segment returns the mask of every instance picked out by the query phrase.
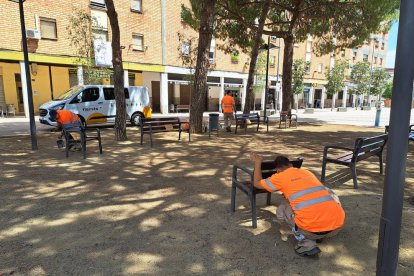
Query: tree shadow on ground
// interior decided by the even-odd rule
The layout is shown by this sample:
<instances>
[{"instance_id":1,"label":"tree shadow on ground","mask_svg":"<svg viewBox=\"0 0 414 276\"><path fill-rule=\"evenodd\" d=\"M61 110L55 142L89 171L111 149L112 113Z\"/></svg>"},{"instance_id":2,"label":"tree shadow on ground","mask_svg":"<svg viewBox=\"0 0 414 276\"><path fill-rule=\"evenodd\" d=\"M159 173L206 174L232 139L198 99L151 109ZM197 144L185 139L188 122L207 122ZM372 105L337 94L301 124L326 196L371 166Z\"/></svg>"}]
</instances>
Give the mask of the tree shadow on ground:
<instances>
[{"instance_id":1,"label":"tree shadow on ground","mask_svg":"<svg viewBox=\"0 0 414 276\"><path fill-rule=\"evenodd\" d=\"M250 211L247 196L238 196L236 213L230 213L231 166L237 162L251 166L248 153L253 150L262 152L268 159L280 154L305 157L304 168L320 173L323 146L328 143L352 145L356 137L372 135L375 131L358 128L301 126L295 130L278 130L272 127L270 133L249 131L245 134L221 133L219 138L206 135L194 135L191 144L184 140L178 143L176 133L155 135L153 149L146 140L143 146L139 146L139 136L135 129L128 129L131 141L114 143L112 130L103 130L104 155L99 156L96 144L88 144L88 157L84 161L80 152L71 153L67 160L55 147L54 137L45 134L39 138L39 152L30 152L28 138L2 139L0 189L2 200L0 211L0 272L9 273L46 275L51 274L155 274L160 275L183 274L257 274L358 275L375 271L376 245L381 204L383 176L379 175L376 162L361 162L360 190L352 190L352 182L347 181L335 188L347 213L347 225L337 237L321 245L323 252L318 260L295 257L292 242L279 242L278 226L273 222L275 206L265 206L265 197L258 197L258 229L251 229ZM412 219L411 204L405 204L399 273L412 273ZM407 166L407 194L412 195L413 176L411 151ZM271 204L278 204L278 198L274 197ZM335 173L335 165L330 169Z\"/></svg>"}]
</instances>

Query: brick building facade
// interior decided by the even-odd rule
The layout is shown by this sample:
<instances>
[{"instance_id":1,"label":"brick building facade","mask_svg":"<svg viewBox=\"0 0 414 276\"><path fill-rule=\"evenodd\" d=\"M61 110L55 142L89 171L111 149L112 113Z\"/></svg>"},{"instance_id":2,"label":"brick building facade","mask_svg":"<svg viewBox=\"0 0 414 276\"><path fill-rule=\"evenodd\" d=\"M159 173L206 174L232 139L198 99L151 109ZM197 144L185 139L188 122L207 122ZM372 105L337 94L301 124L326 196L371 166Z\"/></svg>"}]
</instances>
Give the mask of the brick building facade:
<instances>
[{"instance_id":1,"label":"brick building facade","mask_svg":"<svg viewBox=\"0 0 414 276\"><path fill-rule=\"evenodd\" d=\"M178 34L183 34L186 38L197 37L197 33L181 22L181 4L188 4L188 0L115 0L120 25L125 79L129 85L142 85L148 87L154 112L169 113L175 104L189 104L191 89L188 81L191 70L183 64L181 57L188 49L184 43L179 41ZM83 83L84 73L70 41L67 29L70 23L71 15L75 9L82 10L91 15L100 26L96 36L107 41L111 41L111 32L105 10L105 0L74 0L70 2L59 0L52 1L42 0L26 0L24 4L25 10L26 27L35 37L28 40L30 67L30 77L32 82L35 111L43 103L57 96L72 86ZM2 27L0 38L0 105L13 104L19 113L24 113L27 108L25 77L21 47L20 22L18 4L12 1L0 1L0 23ZM384 66L387 43L387 36L380 36L358 49L346 49L333 55L316 56L312 51L312 36L295 48L295 58L301 58L311 63L305 79L307 90L298 99L298 106L331 106L324 92L327 70L339 58L349 59L350 67L357 61L364 59L376 66ZM250 57L242 53L235 55L222 52L218 48L223 42L213 39L210 55L212 66L208 76L209 90L206 109L212 111L219 111L219 103L226 90L233 90L239 109L243 108ZM269 72L270 94L280 106L281 102L280 88L283 59L283 40L275 38L270 42L278 47L270 50L270 61ZM343 94L337 97L336 106L351 105L354 100L347 95L345 86ZM254 108L264 108L264 93L259 91L255 96L256 100ZM103 78L102 82L107 85L111 80L109 76Z\"/></svg>"}]
</instances>

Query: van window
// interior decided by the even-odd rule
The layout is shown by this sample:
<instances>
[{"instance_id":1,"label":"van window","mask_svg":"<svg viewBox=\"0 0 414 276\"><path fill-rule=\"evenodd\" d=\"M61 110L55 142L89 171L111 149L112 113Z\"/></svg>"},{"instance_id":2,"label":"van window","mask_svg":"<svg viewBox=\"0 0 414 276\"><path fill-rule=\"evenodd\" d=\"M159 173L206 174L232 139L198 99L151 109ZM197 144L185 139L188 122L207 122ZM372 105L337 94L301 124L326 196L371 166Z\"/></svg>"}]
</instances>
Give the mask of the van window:
<instances>
[{"instance_id":1,"label":"van window","mask_svg":"<svg viewBox=\"0 0 414 276\"><path fill-rule=\"evenodd\" d=\"M83 90L81 94L83 95L81 97L82 101L83 102L90 102L95 101L99 99L99 88L89 88L84 90Z\"/></svg>"},{"instance_id":2,"label":"van window","mask_svg":"<svg viewBox=\"0 0 414 276\"><path fill-rule=\"evenodd\" d=\"M104 98L106 100L114 100L115 98L114 92L114 88L103 88Z\"/></svg>"},{"instance_id":3,"label":"van window","mask_svg":"<svg viewBox=\"0 0 414 276\"><path fill-rule=\"evenodd\" d=\"M103 88L104 96L105 100L113 100L115 99L114 88ZM125 98L125 99L129 99L129 93L128 88L124 88Z\"/></svg>"}]
</instances>

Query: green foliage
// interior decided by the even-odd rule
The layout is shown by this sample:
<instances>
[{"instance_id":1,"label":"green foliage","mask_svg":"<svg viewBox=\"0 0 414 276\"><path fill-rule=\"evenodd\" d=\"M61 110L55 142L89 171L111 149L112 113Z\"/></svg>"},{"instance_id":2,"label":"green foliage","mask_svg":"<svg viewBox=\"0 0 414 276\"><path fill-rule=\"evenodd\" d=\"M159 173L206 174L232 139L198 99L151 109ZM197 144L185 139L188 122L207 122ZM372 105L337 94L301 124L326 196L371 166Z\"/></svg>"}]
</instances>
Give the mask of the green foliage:
<instances>
[{"instance_id":1,"label":"green foliage","mask_svg":"<svg viewBox=\"0 0 414 276\"><path fill-rule=\"evenodd\" d=\"M77 57L77 63L83 66L84 76L84 84L97 84L102 83L103 78L109 78L112 76L112 72L106 68L99 67L95 66L93 39L94 41L92 29L93 27L99 30L97 23L85 10L74 8L69 19L69 25L66 27L70 41L70 46L72 46Z\"/></svg>"},{"instance_id":2,"label":"green foliage","mask_svg":"<svg viewBox=\"0 0 414 276\"><path fill-rule=\"evenodd\" d=\"M351 79L355 85L353 92L357 95L365 94L369 94L370 80L370 67L369 63L363 62L357 62L353 67L351 74Z\"/></svg>"},{"instance_id":3,"label":"green foliage","mask_svg":"<svg viewBox=\"0 0 414 276\"><path fill-rule=\"evenodd\" d=\"M256 81L254 86L253 88L253 92L258 94L262 93L265 88L266 84L265 82L266 80L266 65L267 59L266 52L261 52L258 57L256 65L255 77Z\"/></svg>"},{"instance_id":4,"label":"green foliage","mask_svg":"<svg viewBox=\"0 0 414 276\"><path fill-rule=\"evenodd\" d=\"M382 68L376 68L372 71L371 76L371 89L370 94L376 95L380 95L381 96L385 91L389 77L390 77L386 70Z\"/></svg>"},{"instance_id":5,"label":"green foliage","mask_svg":"<svg viewBox=\"0 0 414 276\"><path fill-rule=\"evenodd\" d=\"M382 96L387 99L391 99L392 97L393 83L392 81L388 81L388 83L386 84L384 92Z\"/></svg>"},{"instance_id":6,"label":"green foliage","mask_svg":"<svg viewBox=\"0 0 414 276\"><path fill-rule=\"evenodd\" d=\"M348 66L346 62L344 61L340 61L335 64L333 68L329 70L329 73L327 78L328 82L325 87L326 87L326 93L329 95L333 95L338 92L342 90L344 86L345 73Z\"/></svg>"},{"instance_id":7,"label":"green foliage","mask_svg":"<svg viewBox=\"0 0 414 276\"><path fill-rule=\"evenodd\" d=\"M305 61L302 59L296 59L298 60L294 60L292 68L292 92L296 95L303 93L305 88L304 83L304 77L306 72Z\"/></svg>"}]
</instances>

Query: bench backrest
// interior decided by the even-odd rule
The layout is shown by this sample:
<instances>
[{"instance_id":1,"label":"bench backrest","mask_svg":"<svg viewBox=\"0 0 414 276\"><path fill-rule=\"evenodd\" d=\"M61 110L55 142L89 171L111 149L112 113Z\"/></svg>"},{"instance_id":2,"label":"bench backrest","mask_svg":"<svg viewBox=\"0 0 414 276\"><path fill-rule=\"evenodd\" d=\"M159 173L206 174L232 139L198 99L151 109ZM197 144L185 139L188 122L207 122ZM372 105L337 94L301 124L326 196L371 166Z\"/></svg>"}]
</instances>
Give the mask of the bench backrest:
<instances>
[{"instance_id":1,"label":"bench backrest","mask_svg":"<svg viewBox=\"0 0 414 276\"><path fill-rule=\"evenodd\" d=\"M382 152L386 144L388 137L387 133L375 136L366 138L359 138L355 141L355 145L354 152L352 160L353 162L363 160L368 158L374 155L378 155L383 153Z\"/></svg>"},{"instance_id":2,"label":"bench backrest","mask_svg":"<svg viewBox=\"0 0 414 276\"><path fill-rule=\"evenodd\" d=\"M141 131L146 132L152 130L152 132L168 131L173 130L179 130L182 122L181 122L179 117L165 117L163 118L140 118L140 125Z\"/></svg>"},{"instance_id":3,"label":"bench backrest","mask_svg":"<svg viewBox=\"0 0 414 276\"><path fill-rule=\"evenodd\" d=\"M262 178L264 179L270 177L274 174L276 173L275 166L275 162L273 161L264 161L266 162L262 162L261 166L262 172ZM298 168L300 168L301 167L303 162L303 158L296 158L298 159L290 160L290 163L291 161L293 167Z\"/></svg>"},{"instance_id":4,"label":"bench backrest","mask_svg":"<svg viewBox=\"0 0 414 276\"><path fill-rule=\"evenodd\" d=\"M62 125L62 130L65 131L69 131L75 129L84 130L84 126L80 120L78 120L73 123L69 123L65 124Z\"/></svg>"},{"instance_id":5,"label":"bench backrest","mask_svg":"<svg viewBox=\"0 0 414 276\"><path fill-rule=\"evenodd\" d=\"M241 114L235 114L235 116L236 120L240 120L247 119L255 121L255 120L259 120L260 118L259 113L255 112L257 113Z\"/></svg>"}]
</instances>

